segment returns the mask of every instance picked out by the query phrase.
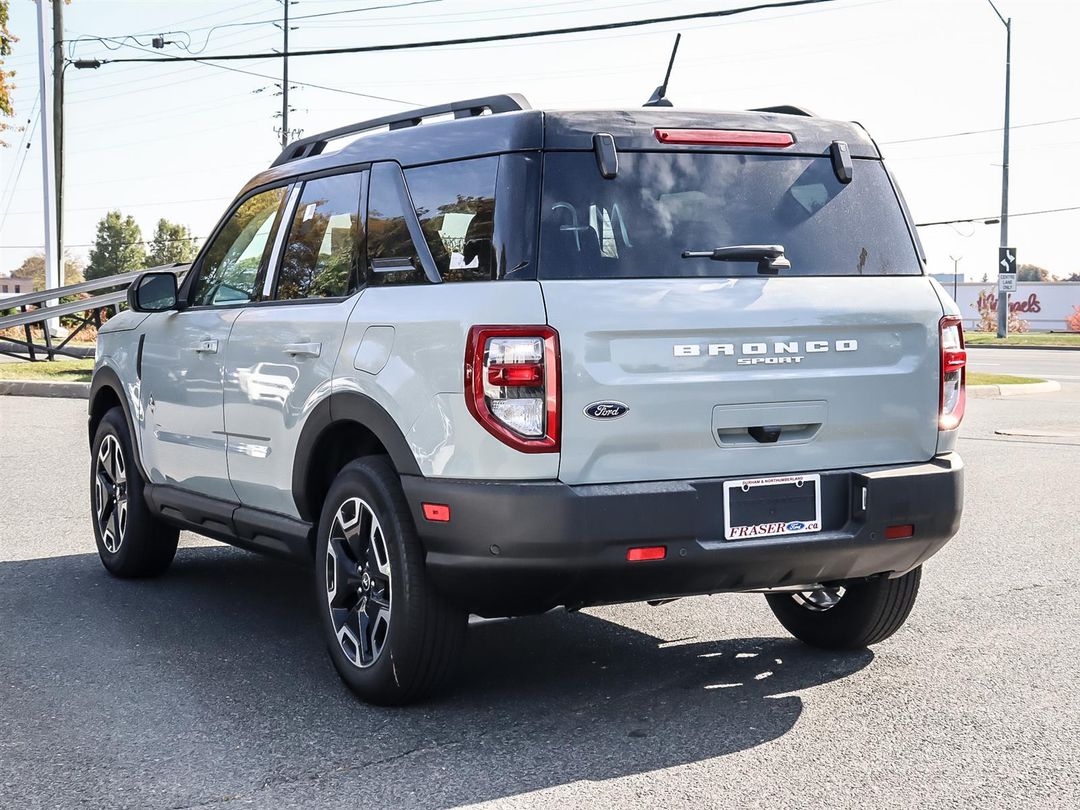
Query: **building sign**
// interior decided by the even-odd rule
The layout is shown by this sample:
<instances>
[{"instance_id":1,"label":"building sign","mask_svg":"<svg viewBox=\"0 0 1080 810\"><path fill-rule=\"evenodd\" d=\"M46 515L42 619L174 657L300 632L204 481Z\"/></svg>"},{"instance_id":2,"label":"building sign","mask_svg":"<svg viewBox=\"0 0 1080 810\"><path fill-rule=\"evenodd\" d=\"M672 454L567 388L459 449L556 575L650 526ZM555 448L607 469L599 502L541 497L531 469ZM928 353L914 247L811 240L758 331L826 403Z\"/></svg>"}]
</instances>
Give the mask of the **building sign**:
<instances>
[{"instance_id":1,"label":"building sign","mask_svg":"<svg viewBox=\"0 0 1080 810\"><path fill-rule=\"evenodd\" d=\"M1038 332L1069 331L1068 319L1080 310L1080 283L1018 282L1010 297L1009 304L1010 313L1027 322L1029 330ZM975 329L982 320L996 323L996 314L1000 298L999 291L993 283L964 283L955 285L955 298L960 309L966 331ZM954 295L954 288L951 284L945 288L950 295ZM995 316L991 318L984 318L988 314Z\"/></svg>"}]
</instances>

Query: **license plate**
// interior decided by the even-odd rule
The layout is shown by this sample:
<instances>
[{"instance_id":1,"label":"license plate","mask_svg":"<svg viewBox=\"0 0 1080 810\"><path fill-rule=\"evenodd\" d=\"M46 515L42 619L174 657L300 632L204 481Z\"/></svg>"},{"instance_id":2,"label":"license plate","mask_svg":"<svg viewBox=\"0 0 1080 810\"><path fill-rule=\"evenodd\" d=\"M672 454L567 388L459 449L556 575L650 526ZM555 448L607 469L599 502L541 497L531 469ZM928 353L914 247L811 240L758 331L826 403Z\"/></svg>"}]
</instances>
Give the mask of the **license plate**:
<instances>
[{"instance_id":1,"label":"license plate","mask_svg":"<svg viewBox=\"0 0 1080 810\"><path fill-rule=\"evenodd\" d=\"M820 476L815 474L733 480L724 482L724 502L725 540L737 540L817 532L821 530Z\"/></svg>"}]
</instances>

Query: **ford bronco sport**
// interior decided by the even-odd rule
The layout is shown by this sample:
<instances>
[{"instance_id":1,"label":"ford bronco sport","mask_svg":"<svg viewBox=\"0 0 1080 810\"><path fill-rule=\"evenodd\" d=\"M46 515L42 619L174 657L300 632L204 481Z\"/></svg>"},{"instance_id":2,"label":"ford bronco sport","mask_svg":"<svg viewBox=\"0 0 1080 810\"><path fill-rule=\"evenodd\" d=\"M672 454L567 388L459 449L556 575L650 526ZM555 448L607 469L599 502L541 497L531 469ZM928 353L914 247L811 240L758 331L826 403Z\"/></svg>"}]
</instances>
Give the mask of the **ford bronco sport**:
<instances>
[{"instance_id":1,"label":"ford bronco sport","mask_svg":"<svg viewBox=\"0 0 1080 810\"><path fill-rule=\"evenodd\" d=\"M89 406L92 520L99 554L107 570L121 578L159 574L172 562L181 528L250 549L314 560L314 594L332 662L349 687L369 701L390 704L417 700L447 678L470 615L508 616L601 604L724 592L762 592L784 628L809 645L852 649L882 641L902 626L917 596L921 567L957 530L962 504L962 464L954 449L965 402L965 354L958 309L928 275L911 219L874 143L862 128L786 107L734 113L652 109L586 112L534 111L517 95L452 103L353 125L297 141L243 189L186 273L146 272L128 289L129 307L101 329Z\"/></svg>"}]
</instances>

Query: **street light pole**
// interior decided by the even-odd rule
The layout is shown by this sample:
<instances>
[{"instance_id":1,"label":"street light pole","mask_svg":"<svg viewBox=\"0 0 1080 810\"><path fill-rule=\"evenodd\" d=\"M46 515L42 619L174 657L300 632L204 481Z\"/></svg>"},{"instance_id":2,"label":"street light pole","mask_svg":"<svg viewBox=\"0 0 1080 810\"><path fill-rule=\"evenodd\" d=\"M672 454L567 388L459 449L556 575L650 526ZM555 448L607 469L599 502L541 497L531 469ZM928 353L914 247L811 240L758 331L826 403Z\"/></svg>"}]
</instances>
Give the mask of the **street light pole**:
<instances>
[{"instance_id":1,"label":"street light pole","mask_svg":"<svg viewBox=\"0 0 1080 810\"><path fill-rule=\"evenodd\" d=\"M57 207L56 212L56 221L57 243L56 250L59 269L59 285L63 287L65 280L63 213L64 154L63 125L64 85L63 0L53 0L52 7L53 31L53 105L54 165Z\"/></svg>"},{"instance_id":2,"label":"street light pole","mask_svg":"<svg viewBox=\"0 0 1080 810\"><path fill-rule=\"evenodd\" d=\"M998 10L992 0L987 0L1006 29L1007 38L1006 46L1005 96L1002 177L1002 198L1000 222L1000 246L1004 248L1008 247L1008 205L1009 171L1010 113L1011 78L1011 18L1005 18ZM998 323L997 336L1002 339L1008 335L1009 294L999 287L998 296Z\"/></svg>"},{"instance_id":3,"label":"street light pole","mask_svg":"<svg viewBox=\"0 0 1080 810\"><path fill-rule=\"evenodd\" d=\"M51 78L49 72L52 49L51 32L46 22L47 0L37 0L37 26L40 110L40 133L42 160L42 172L45 284L46 291L62 286L62 257L58 256L56 188L55 184ZM47 346L52 334L59 330L58 318L50 318L44 326ZM56 305L57 300L49 300L46 305Z\"/></svg>"},{"instance_id":4,"label":"street light pole","mask_svg":"<svg viewBox=\"0 0 1080 810\"><path fill-rule=\"evenodd\" d=\"M953 284L954 290L953 299L955 302L957 298L958 272L958 265L960 260L962 260L963 256L954 256L950 255L949 257L954 263Z\"/></svg>"}]
</instances>

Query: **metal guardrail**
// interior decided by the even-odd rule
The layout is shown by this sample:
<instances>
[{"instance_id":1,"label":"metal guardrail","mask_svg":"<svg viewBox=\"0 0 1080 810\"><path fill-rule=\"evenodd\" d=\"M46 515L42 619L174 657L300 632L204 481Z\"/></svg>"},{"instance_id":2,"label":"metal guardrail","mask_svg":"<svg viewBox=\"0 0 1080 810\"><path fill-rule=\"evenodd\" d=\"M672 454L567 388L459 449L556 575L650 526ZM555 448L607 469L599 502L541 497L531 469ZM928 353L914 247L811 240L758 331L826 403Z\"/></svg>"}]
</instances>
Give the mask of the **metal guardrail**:
<instances>
[{"instance_id":1,"label":"metal guardrail","mask_svg":"<svg viewBox=\"0 0 1080 810\"><path fill-rule=\"evenodd\" d=\"M23 327L24 339L0 336L0 341L18 346L19 350L0 348L0 354L32 361L38 360L38 354L43 353L51 360L58 354L75 357L86 357L91 353L86 350L68 346L72 339L88 325L101 326L102 313L110 307L117 313L120 304L126 301L128 286L140 275L148 270L171 270L181 277L190 265L182 264L170 264L138 271L114 275L66 286L0 299L0 310L19 309L18 313L0 317L0 329ZM54 345L46 321L63 316L80 315L78 325L58 344ZM43 324L44 345L33 342L31 327L35 324ZM64 303L59 299L114 288L120 289ZM50 300L58 303L49 306Z\"/></svg>"}]
</instances>

